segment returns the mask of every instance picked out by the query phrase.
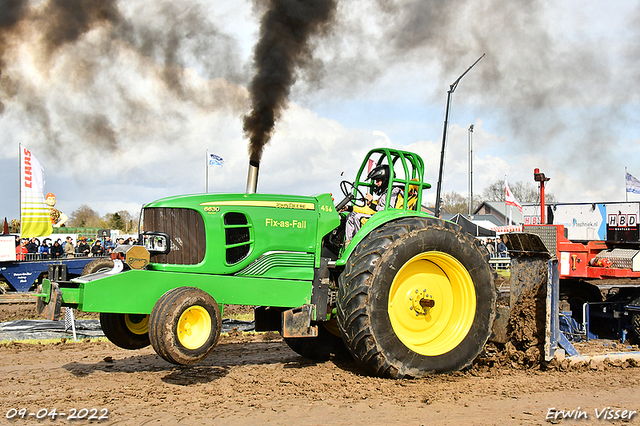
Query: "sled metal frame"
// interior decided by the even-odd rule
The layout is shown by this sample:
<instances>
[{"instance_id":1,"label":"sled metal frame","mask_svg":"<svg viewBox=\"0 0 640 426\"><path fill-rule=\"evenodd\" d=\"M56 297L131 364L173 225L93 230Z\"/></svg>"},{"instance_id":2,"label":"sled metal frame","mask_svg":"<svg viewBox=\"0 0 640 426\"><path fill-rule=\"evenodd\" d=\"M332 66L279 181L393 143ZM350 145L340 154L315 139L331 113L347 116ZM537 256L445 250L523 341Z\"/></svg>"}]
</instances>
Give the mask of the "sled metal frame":
<instances>
[{"instance_id":1,"label":"sled metal frame","mask_svg":"<svg viewBox=\"0 0 640 426\"><path fill-rule=\"evenodd\" d=\"M580 355L563 333L559 329L559 317L560 313L559 308L559 282L558 259L552 259L548 261L548 275L547 286L546 307L545 344L544 349L545 355L545 361L549 361L554 358L556 352L560 347L565 350L567 356L578 356Z\"/></svg>"}]
</instances>

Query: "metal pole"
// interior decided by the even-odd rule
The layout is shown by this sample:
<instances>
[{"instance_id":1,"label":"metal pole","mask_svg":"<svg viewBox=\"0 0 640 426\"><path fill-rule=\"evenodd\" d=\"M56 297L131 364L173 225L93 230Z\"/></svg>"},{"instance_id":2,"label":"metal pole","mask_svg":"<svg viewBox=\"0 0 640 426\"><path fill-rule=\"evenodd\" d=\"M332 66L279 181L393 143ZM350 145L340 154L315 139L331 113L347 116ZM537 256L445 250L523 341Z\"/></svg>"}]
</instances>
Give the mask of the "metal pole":
<instances>
[{"instance_id":1,"label":"metal pole","mask_svg":"<svg viewBox=\"0 0 640 426\"><path fill-rule=\"evenodd\" d=\"M442 140L442 146L438 181L434 215L439 218L440 212L441 194L444 163L444 159L448 124L451 96L454 92L461 79L486 55L484 54L479 58L452 84L450 86L447 97L444 126Z\"/></svg>"},{"instance_id":2,"label":"metal pole","mask_svg":"<svg viewBox=\"0 0 640 426\"><path fill-rule=\"evenodd\" d=\"M505 195L504 214L504 218L505 225L509 226L507 213L506 194L506 189L507 175L505 174Z\"/></svg>"},{"instance_id":3,"label":"metal pole","mask_svg":"<svg viewBox=\"0 0 640 426\"><path fill-rule=\"evenodd\" d=\"M628 198L627 183L627 167L625 167L625 202L628 202Z\"/></svg>"},{"instance_id":4,"label":"metal pole","mask_svg":"<svg viewBox=\"0 0 640 426\"><path fill-rule=\"evenodd\" d=\"M544 190L545 186L545 182L551 180L545 176L544 173L541 173L538 168L534 168L534 181L540 182L540 195L541 217L541 224L546 224L545 217L545 195Z\"/></svg>"},{"instance_id":5,"label":"metal pole","mask_svg":"<svg viewBox=\"0 0 640 426\"><path fill-rule=\"evenodd\" d=\"M472 138L474 126L472 123L469 128L468 138L469 150L469 210L468 214L470 215L472 214L473 204L473 157Z\"/></svg>"},{"instance_id":6,"label":"metal pole","mask_svg":"<svg viewBox=\"0 0 640 426\"><path fill-rule=\"evenodd\" d=\"M542 225L546 224L545 211L545 181L541 181L540 184L540 195L541 201L540 199L541 209L541 223Z\"/></svg>"},{"instance_id":7,"label":"metal pole","mask_svg":"<svg viewBox=\"0 0 640 426\"><path fill-rule=\"evenodd\" d=\"M19 142L18 164L19 163L18 171L19 195L18 199L19 207L19 214L18 219L20 223L20 228L18 231L19 234L22 235L21 231L22 227L22 184L23 186L22 177L22 169L23 165L21 161L22 151L22 146Z\"/></svg>"},{"instance_id":8,"label":"metal pole","mask_svg":"<svg viewBox=\"0 0 640 426\"><path fill-rule=\"evenodd\" d=\"M205 193L208 193L208 183L209 179L208 175L209 165L209 152L207 148L206 153L205 172Z\"/></svg>"},{"instance_id":9,"label":"metal pole","mask_svg":"<svg viewBox=\"0 0 640 426\"><path fill-rule=\"evenodd\" d=\"M445 119L442 140L442 144L438 178L437 187L434 215L439 218L440 215L441 189L442 183L442 179L444 164L446 137L448 124L449 108L451 95L455 89L452 84L448 92L446 106Z\"/></svg>"}]
</instances>

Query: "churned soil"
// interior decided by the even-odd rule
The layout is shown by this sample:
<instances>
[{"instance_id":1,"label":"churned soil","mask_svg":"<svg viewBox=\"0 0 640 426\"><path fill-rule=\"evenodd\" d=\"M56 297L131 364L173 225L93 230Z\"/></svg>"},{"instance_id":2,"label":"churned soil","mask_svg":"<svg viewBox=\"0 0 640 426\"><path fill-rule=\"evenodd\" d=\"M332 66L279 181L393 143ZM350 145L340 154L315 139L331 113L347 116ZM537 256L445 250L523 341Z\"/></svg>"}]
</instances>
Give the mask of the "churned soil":
<instances>
[{"instance_id":1,"label":"churned soil","mask_svg":"<svg viewBox=\"0 0 640 426\"><path fill-rule=\"evenodd\" d=\"M121 349L106 341L66 341L50 344L0 343L0 375L3 383L0 387L0 423L19 424L43 424L34 417L56 409L60 414L53 423L48 416L44 424L88 424L88 420L72 421L65 418L72 413L107 417L90 423L121 425L262 425L360 425L364 424L451 425L557 424L569 413L586 413L578 420L564 418L562 424L638 424L640 416L634 414L628 419L597 420L607 406L612 417L623 415L623 410L640 411L640 369L635 361L623 361L573 364L561 361L531 362L513 342L499 348L490 344L483 355L466 371L409 380L391 380L366 376L354 362L311 362L291 351L277 333L247 333L233 331L223 336L212 355L194 367L175 366L158 357L150 347L133 351ZM33 318L30 305L1 305L2 320ZM19 409L25 409L25 417L20 419Z\"/></svg>"},{"instance_id":2,"label":"churned soil","mask_svg":"<svg viewBox=\"0 0 640 426\"><path fill-rule=\"evenodd\" d=\"M36 307L35 303L14 303L8 304L9 303L0 305L0 322L13 321L23 319L41 319L36 312Z\"/></svg>"},{"instance_id":3,"label":"churned soil","mask_svg":"<svg viewBox=\"0 0 640 426\"><path fill-rule=\"evenodd\" d=\"M136 425L148 424L219 425L295 424L318 425L404 424L419 425L433 424L446 425L545 424L551 410L583 410L592 420L604 407L640 411L640 368L628 362L612 363L576 368L525 368L517 364L500 366L477 364L467 371L410 380L381 379L364 375L353 362L310 362L293 353L276 334L233 333L232 337L224 336L212 355L197 366L183 367L172 365L159 358L150 347L130 352L106 342L89 341L41 345L14 343L0 345L2 387L0 391L2 418L22 408L34 413L44 409L67 413L71 410L96 409L98 415L108 413L108 419L101 424ZM15 420L11 424L36 424L37 420L28 418ZM627 424L620 419L606 424ZM636 414L630 421L638 423Z\"/></svg>"},{"instance_id":4,"label":"churned soil","mask_svg":"<svg viewBox=\"0 0 640 426\"><path fill-rule=\"evenodd\" d=\"M38 316L36 310L36 304L33 302L20 302L22 303L0 304L0 322L4 322L25 319L42 319L42 317ZM246 315L252 313L252 307L239 305L228 305L224 307L224 317ZM99 319L99 314L97 313L85 312L74 310L74 315L76 319ZM61 317L64 318L64 308L61 311Z\"/></svg>"}]
</instances>

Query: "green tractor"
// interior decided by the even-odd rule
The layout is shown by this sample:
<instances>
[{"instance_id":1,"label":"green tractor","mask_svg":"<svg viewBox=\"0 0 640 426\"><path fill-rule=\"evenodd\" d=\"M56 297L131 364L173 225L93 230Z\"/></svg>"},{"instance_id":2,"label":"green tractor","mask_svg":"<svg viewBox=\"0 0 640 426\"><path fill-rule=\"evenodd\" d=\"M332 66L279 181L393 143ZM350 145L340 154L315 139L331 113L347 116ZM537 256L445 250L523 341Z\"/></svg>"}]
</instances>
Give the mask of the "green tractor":
<instances>
[{"instance_id":1,"label":"green tractor","mask_svg":"<svg viewBox=\"0 0 640 426\"><path fill-rule=\"evenodd\" d=\"M258 306L255 310L256 331L279 331L290 348L302 356L316 360L351 357L372 375L393 378L413 377L458 370L470 364L482 350L491 333L495 312L496 293L486 251L457 225L433 217L420 211L423 190L431 186L423 181L424 163L417 154L391 149L374 149L367 154L353 182L341 182L345 198L335 206L330 193L313 196L256 194L257 164L250 165L247 194L204 194L169 197L145 205L142 211L140 245L119 248L113 259L99 259L86 266L86 274L69 282L44 280L39 292L38 310L50 319L58 316L62 306L89 312L99 312L102 329L109 340L121 348L136 349L151 345L159 356L171 363L182 365L195 364L211 353L220 338L222 308L225 304ZM377 189L386 207L368 218L345 247L345 227L350 214L343 209L349 205L363 205ZM366 178L371 167L386 166L388 176L381 191L375 182Z\"/></svg>"}]
</instances>

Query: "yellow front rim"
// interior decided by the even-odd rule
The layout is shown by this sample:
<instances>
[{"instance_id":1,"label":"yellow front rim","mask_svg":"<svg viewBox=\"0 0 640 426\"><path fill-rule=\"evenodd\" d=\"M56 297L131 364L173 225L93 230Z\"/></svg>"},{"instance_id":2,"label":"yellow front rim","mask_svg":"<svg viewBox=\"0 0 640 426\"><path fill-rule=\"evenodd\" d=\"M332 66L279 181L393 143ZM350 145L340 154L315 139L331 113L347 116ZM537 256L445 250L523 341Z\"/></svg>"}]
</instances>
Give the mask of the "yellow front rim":
<instances>
[{"instance_id":1,"label":"yellow front rim","mask_svg":"<svg viewBox=\"0 0 640 426\"><path fill-rule=\"evenodd\" d=\"M195 305L190 307L180 316L177 329L179 342L187 349L196 349L200 347L209 339L211 332L211 327L212 321L209 313L205 308Z\"/></svg>"},{"instance_id":2,"label":"yellow front rim","mask_svg":"<svg viewBox=\"0 0 640 426\"><path fill-rule=\"evenodd\" d=\"M476 296L473 282L467 270L457 259L443 252L432 251L423 253L414 257L404 264L394 279L390 289L389 297L388 312L392 327L397 337L411 350L425 356L435 356L444 354L452 350L460 344L468 333L473 323L476 310Z\"/></svg>"},{"instance_id":3,"label":"yellow front rim","mask_svg":"<svg viewBox=\"0 0 640 426\"><path fill-rule=\"evenodd\" d=\"M148 327L149 315L143 314L125 314L125 323L128 329L133 333L139 335L143 335L148 333Z\"/></svg>"}]
</instances>

